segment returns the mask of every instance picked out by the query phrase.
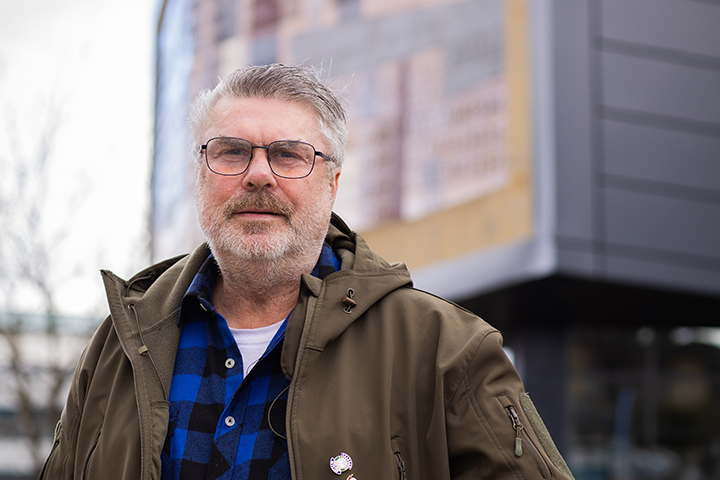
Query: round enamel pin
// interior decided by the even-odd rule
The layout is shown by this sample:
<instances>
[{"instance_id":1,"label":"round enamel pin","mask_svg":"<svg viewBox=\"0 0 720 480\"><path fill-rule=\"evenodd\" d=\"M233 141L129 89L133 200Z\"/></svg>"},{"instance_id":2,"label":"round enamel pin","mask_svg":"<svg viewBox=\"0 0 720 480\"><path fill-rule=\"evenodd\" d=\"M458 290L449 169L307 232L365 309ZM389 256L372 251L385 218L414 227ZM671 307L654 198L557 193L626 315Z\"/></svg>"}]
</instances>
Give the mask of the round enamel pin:
<instances>
[{"instance_id":1,"label":"round enamel pin","mask_svg":"<svg viewBox=\"0 0 720 480\"><path fill-rule=\"evenodd\" d=\"M352 469L353 463L351 457L347 454L343 452L338 456L334 457L330 459L330 468L335 474L340 475L344 472Z\"/></svg>"}]
</instances>

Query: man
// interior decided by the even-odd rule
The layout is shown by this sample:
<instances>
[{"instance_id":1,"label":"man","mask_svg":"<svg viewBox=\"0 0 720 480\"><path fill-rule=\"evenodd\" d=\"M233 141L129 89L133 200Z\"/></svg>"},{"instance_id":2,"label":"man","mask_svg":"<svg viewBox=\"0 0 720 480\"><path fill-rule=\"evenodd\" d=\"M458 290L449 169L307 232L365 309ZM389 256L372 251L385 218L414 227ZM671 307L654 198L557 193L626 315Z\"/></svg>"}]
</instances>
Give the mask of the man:
<instances>
[{"instance_id":1,"label":"man","mask_svg":"<svg viewBox=\"0 0 720 480\"><path fill-rule=\"evenodd\" d=\"M111 315L98 329L80 360L42 478L53 479L373 479L566 479L572 477L525 393L520 379L501 349L501 335L477 317L448 302L414 289L404 265L390 265L371 251L363 240L331 212L338 185L346 137L345 114L335 95L304 69L279 65L242 68L196 100L190 117L197 155L195 196L199 222L208 242L187 256L164 261L125 281L103 271Z\"/></svg>"}]
</instances>

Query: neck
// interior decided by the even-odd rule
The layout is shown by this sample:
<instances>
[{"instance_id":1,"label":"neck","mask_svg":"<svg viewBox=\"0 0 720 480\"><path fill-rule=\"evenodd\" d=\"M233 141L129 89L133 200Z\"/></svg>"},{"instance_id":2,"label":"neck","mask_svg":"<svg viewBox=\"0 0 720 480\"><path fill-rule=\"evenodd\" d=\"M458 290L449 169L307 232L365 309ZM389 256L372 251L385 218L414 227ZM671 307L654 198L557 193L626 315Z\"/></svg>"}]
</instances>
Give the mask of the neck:
<instances>
[{"instance_id":1,"label":"neck","mask_svg":"<svg viewBox=\"0 0 720 480\"><path fill-rule=\"evenodd\" d=\"M222 273L218 278L213 295L213 302L219 313L223 315L230 327L237 328L259 328L273 324L286 318L296 304L300 287L300 278L303 273L309 273L314 266L314 262L310 265L275 260L271 261L241 261L225 262L215 254Z\"/></svg>"}]
</instances>

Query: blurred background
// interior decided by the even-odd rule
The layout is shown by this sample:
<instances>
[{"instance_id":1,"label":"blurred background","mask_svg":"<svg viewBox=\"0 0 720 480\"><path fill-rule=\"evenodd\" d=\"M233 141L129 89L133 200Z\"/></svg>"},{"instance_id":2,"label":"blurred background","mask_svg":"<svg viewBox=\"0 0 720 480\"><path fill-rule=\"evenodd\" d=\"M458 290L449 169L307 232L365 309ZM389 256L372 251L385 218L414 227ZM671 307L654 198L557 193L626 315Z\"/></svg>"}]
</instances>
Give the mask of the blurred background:
<instances>
[{"instance_id":1,"label":"blurred background","mask_svg":"<svg viewBox=\"0 0 720 480\"><path fill-rule=\"evenodd\" d=\"M195 0L25 0L0 0L0 467L0 479L33 479L43 462L76 359L89 335L105 314L98 270L105 267L127 277L148 263L191 250L201 241L192 202L193 171L186 120L189 101L240 65L276 62L311 65L346 98L351 137L335 210L387 260L408 263L418 287L448 297L497 326L535 404L578 480L673 479L720 479L720 267L720 3L715 0Z\"/></svg>"}]
</instances>

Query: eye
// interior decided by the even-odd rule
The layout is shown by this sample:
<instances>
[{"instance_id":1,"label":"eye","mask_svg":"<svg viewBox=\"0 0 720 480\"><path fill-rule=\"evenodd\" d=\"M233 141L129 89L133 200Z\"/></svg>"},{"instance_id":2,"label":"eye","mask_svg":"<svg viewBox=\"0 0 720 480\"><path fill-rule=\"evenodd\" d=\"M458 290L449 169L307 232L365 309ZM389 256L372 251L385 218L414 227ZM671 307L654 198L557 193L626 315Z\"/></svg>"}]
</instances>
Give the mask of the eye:
<instances>
[{"instance_id":1,"label":"eye","mask_svg":"<svg viewBox=\"0 0 720 480\"><path fill-rule=\"evenodd\" d=\"M269 147L269 152L272 162L281 163L307 162L313 150L310 146L301 142L289 141L278 141L272 143Z\"/></svg>"},{"instance_id":2,"label":"eye","mask_svg":"<svg viewBox=\"0 0 720 480\"><path fill-rule=\"evenodd\" d=\"M250 147L240 142L226 142L220 146L220 150L219 150L222 155L237 156L248 156L250 152Z\"/></svg>"},{"instance_id":3,"label":"eye","mask_svg":"<svg viewBox=\"0 0 720 480\"><path fill-rule=\"evenodd\" d=\"M298 159L300 158L297 153L287 150L281 150L274 152L273 158L274 157L278 157L288 159Z\"/></svg>"},{"instance_id":4,"label":"eye","mask_svg":"<svg viewBox=\"0 0 720 480\"><path fill-rule=\"evenodd\" d=\"M239 158L249 158L252 148L249 142L240 139L216 138L208 145L208 153L214 158L223 159L233 161Z\"/></svg>"},{"instance_id":5,"label":"eye","mask_svg":"<svg viewBox=\"0 0 720 480\"><path fill-rule=\"evenodd\" d=\"M229 148L225 150L220 153L224 155L235 156L247 156L247 150L245 150L238 148Z\"/></svg>"}]
</instances>

